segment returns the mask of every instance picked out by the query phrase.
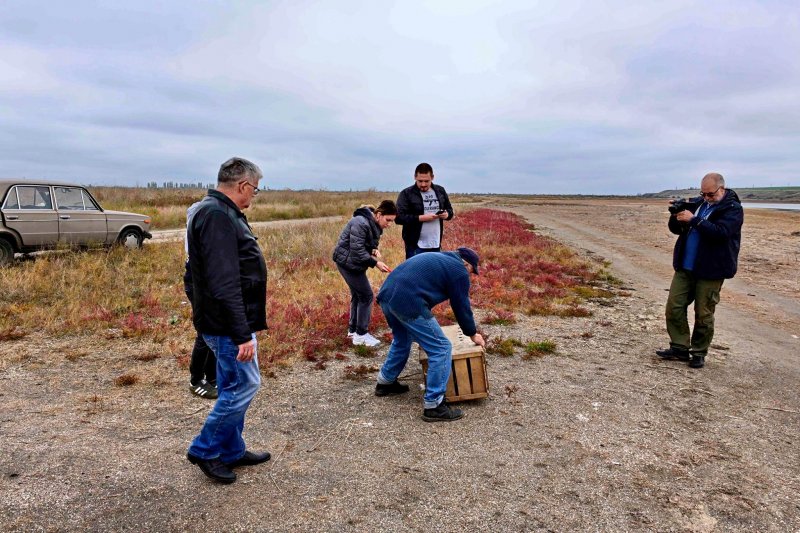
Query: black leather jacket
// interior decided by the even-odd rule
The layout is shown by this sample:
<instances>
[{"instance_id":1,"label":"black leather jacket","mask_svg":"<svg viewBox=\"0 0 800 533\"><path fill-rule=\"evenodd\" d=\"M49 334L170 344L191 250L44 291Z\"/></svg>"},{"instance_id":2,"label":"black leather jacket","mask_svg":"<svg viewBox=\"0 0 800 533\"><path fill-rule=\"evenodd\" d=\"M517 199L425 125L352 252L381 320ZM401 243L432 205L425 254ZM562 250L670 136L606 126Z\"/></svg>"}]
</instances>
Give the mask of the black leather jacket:
<instances>
[{"instance_id":1,"label":"black leather jacket","mask_svg":"<svg viewBox=\"0 0 800 533\"><path fill-rule=\"evenodd\" d=\"M396 203L398 213L394 223L403 226L402 234L407 254L415 249L421 233L422 224L417 218L425 212L421 193L416 183L400 192ZM431 184L439 202L440 209L446 210L448 214L447 220L451 220L454 215L453 209L446 191L443 187L436 184ZM440 240L443 233L443 220L440 219Z\"/></svg>"},{"instance_id":2,"label":"black leather jacket","mask_svg":"<svg viewBox=\"0 0 800 533\"><path fill-rule=\"evenodd\" d=\"M217 190L210 190L192 218L188 230L189 266L191 271L193 320L196 330L201 333L231 337L234 343L242 344L250 340L252 332L266 329L266 299L267 269L263 254L244 214L227 196Z\"/></svg>"}]
</instances>

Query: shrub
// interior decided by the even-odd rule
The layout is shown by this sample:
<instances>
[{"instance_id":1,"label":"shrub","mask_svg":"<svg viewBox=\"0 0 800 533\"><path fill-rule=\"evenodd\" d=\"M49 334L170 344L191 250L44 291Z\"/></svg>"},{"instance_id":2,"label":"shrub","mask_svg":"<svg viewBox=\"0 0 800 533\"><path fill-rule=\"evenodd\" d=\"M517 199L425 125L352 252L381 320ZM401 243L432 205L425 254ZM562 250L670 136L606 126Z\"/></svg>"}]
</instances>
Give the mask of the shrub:
<instances>
[{"instance_id":1,"label":"shrub","mask_svg":"<svg viewBox=\"0 0 800 533\"><path fill-rule=\"evenodd\" d=\"M514 355L514 349L523 345L522 342L514 338L509 338L497 337L492 339L487 344L486 349L486 353L498 355L504 357L510 357Z\"/></svg>"},{"instance_id":2,"label":"shrub","mask_svg":"<svg viewBox=\"0 0 800 533\"><path fill-rule=\"evenodd\" d=\"M374 366L369 366L362 364L358 365L347 365L344 370L344 376L346 379L357 380L363 380L367 379L369 373L373 373L378 371L378 368Z\"/></svg>"},{"instance_id":3,"label":"shrub","mask_svg":"<svg viewBox=\"0 0 800 533\"><path fill-rule=\"evenodd\" d=\"M517 321L514 313L508 311L500 310L495 310L483 318L482 322L483 324L496 325L502 326L515 324Z\"/></svg>"},{"instance_id":4,"label":"shrub","mask_svg":"<svg viewBox=\"0 0 800 533\"><path fill-rule=\"evenodd\" d=\"M114 379L114 384L121 387L124 386L130 386L135 384L139 381L139 377L133 374L122 374Z\"/></svg>"},{"instance_id":5,"label":"shrub","mask_svg":"<svg viewBox=\"0 0 800 533\"><path fill-rule=\"evenodd\" d=\"M525 345L523 359L529 359L556 352L556 345L553 341L547 340L536 342L530 342Z\"/></svg>"}]
</instances>

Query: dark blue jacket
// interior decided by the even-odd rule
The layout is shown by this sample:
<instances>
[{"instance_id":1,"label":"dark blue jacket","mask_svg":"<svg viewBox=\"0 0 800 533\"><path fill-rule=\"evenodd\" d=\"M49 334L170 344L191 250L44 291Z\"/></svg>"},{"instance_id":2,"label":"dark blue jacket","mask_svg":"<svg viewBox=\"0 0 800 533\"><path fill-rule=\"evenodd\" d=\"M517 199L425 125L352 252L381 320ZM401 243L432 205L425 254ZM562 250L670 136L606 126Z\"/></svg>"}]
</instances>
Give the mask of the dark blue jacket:
<instances>
[{"instance_id":1,"label":"dark blue jacket","mask_svg":"<svg viewBox=\"0 0 800 533\"><path fill-rule=\"evenodd\" d=\"M346 269L357 272L364 271L368 268L376 266L377 260L372 254L373 250L377 249L382 232L371 210L365 206L356 210L341 233L332 254L333 261Z\"/></svg>"},{"instance_id":2,"label":"dark blue jacket","mask_svg":"<svg viewBox=\"0 0 800 533\"><path fill-rule=\"evenodd\" d=\"M402 235L405 245L407 258L416 247L421 234L422 224L418 217L424 214L424 207L421 193L416 183L400 192L396 203L397 207L397 215L394 223L403 226ZM454 212L448 195L444 188L436 184L430 184L436 195L441 209L446 210L448 214L447 220L452 220ZM443 231L444 221L440 219L440 241Z\"/></svg>"},{"instance_id":3,"label":"dark blue jacket","mask_svg":"<svg viewBox=\"0 0 800 533\"><path fill-rule=\"evenodd\" d=\"M384 282L377 296L377 301L382 305L388 305L395 314L410 320L421 316L427 318L432 317L431 309L438 304L448 300L458 323L465 335L472 337L477 331L469 299L470 280L468 272L457 252L432 252L417 255L403 262L392 271Z\"/></svg>"},{"instance_id":4,"label":"dark blue jacket","mask_svg":"<svg viewBox=\"0 0 800 533\"><path fill-rule=\"evenodd\" d=\"M193 323L198 332L212 335L229 336L237 345L250 341L252 332L266 329L266 298L267 268L262 252L241 210L224 194L215 190L210 190L192 217L187 229L187 236L192 288Z\"/></svg>"},{"instance_id":5,"label":"dark blue jacket","mask_svg":"<svg viewBox=\"0 0 800 533\"><path fill-rule=\"evenodd\" d=\"M688 224L679 222L674 215L670 216L668 226L671 232L678 235L673 254L673 267L676 271L682 268L683 260L689 228L694 228L700 236L699 245L692 275L699 279L724 279L733 278L737 271L741 237L741 227L743 223L743 209L735 191L728 189L722 199L706 220L696 217ZM694 213L702 203L702 198L697 198L695 205L689 210Z\"/></svg>"}]
</instances>

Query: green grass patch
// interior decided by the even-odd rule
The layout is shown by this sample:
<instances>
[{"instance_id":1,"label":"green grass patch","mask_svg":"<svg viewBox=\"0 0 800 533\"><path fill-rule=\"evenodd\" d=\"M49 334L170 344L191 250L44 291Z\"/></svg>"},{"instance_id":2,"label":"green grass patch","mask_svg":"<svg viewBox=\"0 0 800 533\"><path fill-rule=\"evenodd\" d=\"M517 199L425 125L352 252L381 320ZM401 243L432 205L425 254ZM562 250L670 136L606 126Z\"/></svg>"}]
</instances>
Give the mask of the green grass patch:
<instances>
[{"instance_id":1,"label":"green grass patch","mask_svg":"<svg viewBox=\"0 0 800 533\"><path fill-rule=\"evenodd\" d=\"M524 350L523 359L530 359L543 356L549 354L555 353L557 348L556 343L550 340L546 340L542 341L525 343Z\"/></svg>"}]
</instances>

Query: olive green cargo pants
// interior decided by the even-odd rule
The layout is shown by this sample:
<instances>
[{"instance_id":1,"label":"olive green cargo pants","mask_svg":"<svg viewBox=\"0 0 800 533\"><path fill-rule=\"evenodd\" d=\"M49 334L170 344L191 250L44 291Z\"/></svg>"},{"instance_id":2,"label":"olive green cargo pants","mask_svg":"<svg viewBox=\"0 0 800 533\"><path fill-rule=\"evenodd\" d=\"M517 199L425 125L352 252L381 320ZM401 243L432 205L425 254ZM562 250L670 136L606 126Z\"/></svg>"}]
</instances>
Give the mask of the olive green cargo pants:
<instances>
[{"instance_id":1,"label":"olive green cargo pants","mask_svg":"<svg viewBox=\"0 0 800 533\"><path fill-rule=\"evenodd\" d=\"M681 270L675 272L670 287L666 308L666 325L670 340L670 346L674 349L688 351L695 355L705 356L712 341L714 330L714 314L716 306L720 300L720 293L724 280L705 280L697 279L689 272ZM693 330L690 335L687 312L688 306L694 301L695 322Z\"/></svg>"}]
</instances>

